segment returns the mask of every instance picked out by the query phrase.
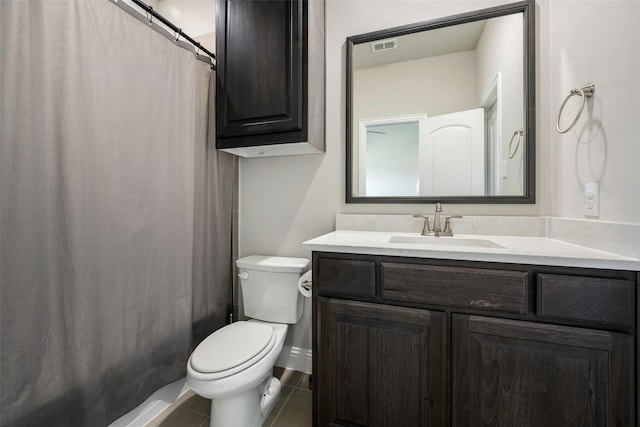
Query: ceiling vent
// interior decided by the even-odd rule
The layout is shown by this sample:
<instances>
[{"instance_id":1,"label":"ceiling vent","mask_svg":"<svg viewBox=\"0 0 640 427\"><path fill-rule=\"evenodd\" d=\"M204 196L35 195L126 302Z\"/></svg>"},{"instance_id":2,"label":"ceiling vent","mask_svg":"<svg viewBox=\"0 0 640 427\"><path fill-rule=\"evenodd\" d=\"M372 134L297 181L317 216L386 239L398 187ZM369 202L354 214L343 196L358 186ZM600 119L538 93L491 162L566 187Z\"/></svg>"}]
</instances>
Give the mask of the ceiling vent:
<instances>
[{"instance_id":1,"label":"ceiling vent","mask_svg":"<svg viewBox=\"0 0 640 427\"><path fill-rule=\"evenodd\" d=\"M379 40L371 43L371 48L373 53L381 52L384 51L394 49L397 47L397 39L394 38L392 39Z\"/></svg>"}]
</instances>

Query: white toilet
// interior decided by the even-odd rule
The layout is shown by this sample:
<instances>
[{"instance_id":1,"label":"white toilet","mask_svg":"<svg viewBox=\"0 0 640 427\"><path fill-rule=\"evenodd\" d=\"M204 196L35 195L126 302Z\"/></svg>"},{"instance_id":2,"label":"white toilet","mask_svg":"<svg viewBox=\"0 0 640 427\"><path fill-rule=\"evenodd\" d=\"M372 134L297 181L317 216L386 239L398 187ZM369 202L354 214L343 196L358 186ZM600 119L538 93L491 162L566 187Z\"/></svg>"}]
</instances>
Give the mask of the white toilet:
<instances>
[{"instance_id":1,"label":"white toilet","mask_svg":"<svg viewBox=\"0 0 640 427\"><path fill-rule=\"evenodd\" d=\"M289 324L296 324L303 313L303 298L298 289L298 278L310 268L308 259L262 256L248 256L237 260L245 315L253 320L235 322L216 331L199 344L190 356L187 366L187 384L200 396L211 399L211 427L260 427L277 401L280 391L280 381L272 376L272 370L283 346Z\"/></svg>"}]
</instances>

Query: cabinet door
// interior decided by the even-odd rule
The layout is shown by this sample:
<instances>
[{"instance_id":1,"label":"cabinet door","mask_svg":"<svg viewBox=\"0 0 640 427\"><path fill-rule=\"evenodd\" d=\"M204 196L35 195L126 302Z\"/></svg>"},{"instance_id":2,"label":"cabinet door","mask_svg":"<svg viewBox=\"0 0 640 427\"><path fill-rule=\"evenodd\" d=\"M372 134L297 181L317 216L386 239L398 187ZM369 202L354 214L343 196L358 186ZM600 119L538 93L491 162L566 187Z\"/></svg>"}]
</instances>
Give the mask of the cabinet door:
<instances>
[{"instance_id":1,"label":"cabinet door","mask_svg":"<svg viewBox=\"0 0 640 427\"><path fill-rule=\"evenodd\" d=\"M454 314L452 322L452 384L453 426L513 426L526 427L581 426L632 426L634 422L633 404L634 398L633 336L624 334L577 328Z\"/></svg>"},{"instance_id":2,"label":"cabinet door","mask_svg":"<svg viewBox=\"0 0 640 427\"><path fill-rule=\"evenodd\" d=\"M217 43L217 91L216 95L217 125L217 148L227 148L288 142L304 141L306 137L307 70L306 65L307 46L306 23L307 17L306 0L217 0Z\"/></svg>"},{"instance_id":3,"label":"cabinet door","mask_svg":"<svg viewBox=\"0 0 640 427\"><path fill-rule=\"evenodd\" d=\"M446 314L438 312L323 298L319 297L318 302L319 325L316 337L319 349L317 376L319 380L314 395L317 400L317 426L445 426L447 397L446 376Z\"/></svg>"}]
</instances>

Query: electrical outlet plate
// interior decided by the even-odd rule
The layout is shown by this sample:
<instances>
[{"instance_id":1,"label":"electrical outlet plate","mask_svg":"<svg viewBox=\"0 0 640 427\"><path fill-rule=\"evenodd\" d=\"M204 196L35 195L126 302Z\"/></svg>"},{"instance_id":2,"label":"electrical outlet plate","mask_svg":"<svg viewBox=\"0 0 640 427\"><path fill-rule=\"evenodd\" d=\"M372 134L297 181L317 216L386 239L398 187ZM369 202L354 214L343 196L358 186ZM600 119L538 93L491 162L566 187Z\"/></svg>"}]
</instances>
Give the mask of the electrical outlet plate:
<instances>
[{"instance_id":1,"label":"electrical outlet plate","mask_svg":"<svg viewBox=\"0 0 640 427\"><path fill-rule=\"evenodd\" d=\"M501 168L500 170L501 174L501 178L504 179L508 178L508 160L504 159L503 159L501 164Z\"/></svg>"},{"instance_id":2,"label":"electrical outlet plate","mask_svg":"<svg viewBox=\"0 0 640 427\"><path fill-rule=\"evenodd\" d=\"M585 202L584 211L585 215L590 216L599 216L599 183L586 183L584 187L584 192Z\"/></svg>"}]
</instances>

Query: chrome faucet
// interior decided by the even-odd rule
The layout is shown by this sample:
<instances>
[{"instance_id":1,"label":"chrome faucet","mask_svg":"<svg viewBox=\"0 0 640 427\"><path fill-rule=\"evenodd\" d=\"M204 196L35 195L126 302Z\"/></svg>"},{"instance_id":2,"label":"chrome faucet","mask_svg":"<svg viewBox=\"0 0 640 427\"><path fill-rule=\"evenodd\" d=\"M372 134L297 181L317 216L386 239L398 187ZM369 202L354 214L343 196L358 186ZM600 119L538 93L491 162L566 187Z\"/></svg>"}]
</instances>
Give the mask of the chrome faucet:
<instances>
[{"instance_id":1,"label":"chrome faucet","mask_svg":"<svg viewBox=\"0 0 640 427\"><path fill-rule=\"evenodd\" d=\"M444 227L441 226L441 220L440 216L442 212L442 207L440 203L436 203L434 218L433 228L430 228L429 219L428 215L413 215L414 218L424 218L423 228L421 234L424 236L429 235L433 235L437 237L442 236L453 236L451 225L451 219L458 218L463 218L459 215L446 216L445 218Z\"/></svg>"},{"instance_id":2,"label":"chrome faucet","mask_svg":"<svg viewBox=\"0 0 640 427\"><path fill-rule=\"evenodd\" d=\"M434 221L433 230L435 236L439 236L440 235L442 231L441 224L440 215L442 212L442 208L440 203L438 202L435 207Z\"/></svg>"}]
</instances>

